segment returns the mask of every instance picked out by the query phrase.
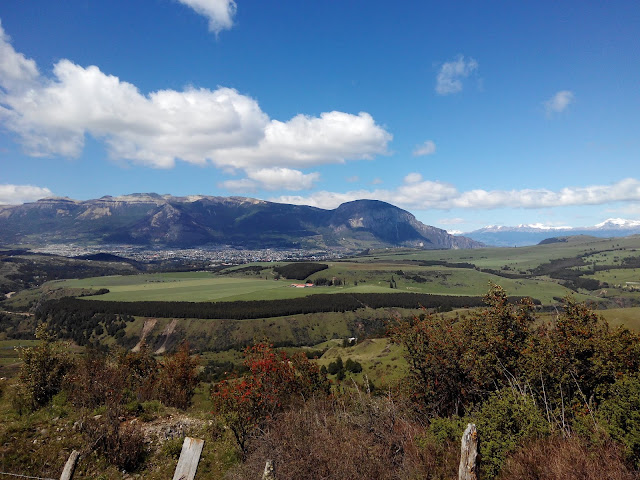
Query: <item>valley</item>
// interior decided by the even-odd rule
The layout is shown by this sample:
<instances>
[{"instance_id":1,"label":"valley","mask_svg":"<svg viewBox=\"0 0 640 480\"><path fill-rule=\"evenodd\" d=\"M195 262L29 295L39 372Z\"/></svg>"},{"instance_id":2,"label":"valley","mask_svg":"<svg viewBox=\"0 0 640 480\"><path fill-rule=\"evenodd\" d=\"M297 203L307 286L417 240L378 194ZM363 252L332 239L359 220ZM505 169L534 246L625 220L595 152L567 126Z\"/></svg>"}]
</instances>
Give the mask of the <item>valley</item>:
<instances>
[{"instance_id":1,"label":"valley","mask_svg":"<svg viewBox=\"0 0 640 480\"><path fill-rule=\"evenodd\" d=\"M143 432L172 427L179 417L185 432L209 439L208 412L217 407L215 389L247 373L246 352L266 341L288 356L302 355L325 374L333 394L347 399L367 390L373 402L381 402L390 391L398 396L416 370L396 330L407 319L454 326L482 317L486 292L499 284L514 305L523 297L534 298L532 314L536 325L553 325L566 307L566 301L588 302L615 329L622 327L640 333L640 236L602 239L577 235L531 247L452 250L420 250L403 247L368 249L354 256L301 258L284 254L275 261L258 261L245 257L230 261L197 258L174 249L170 260L141 256L119 246L106 253L96 250L71 258L49 252L9 249L0 252L0 277L5 298L0 304L0 376L13 385L19 377L24 349L43 345L33 337L37 325L46 322L49 332L67 344L66 351L80 362L86 361L83 352L99 349L115 362L124 355L151 355L162 367L185 341L197 356L197 383L187 412L156 401L132 401L130 414L114 406L124 417L140 421ZM246 468L229 436L214 433L212 448L204 450L203 471L219 476L236 468ZM153 459L135 467L150 479L170 473L176 457L162 457L174 437L156 439L162 448L145 447ZM81 410L73 410L59 398L39 416L42 431L50 427L52 419L65 414L71 423L80 421ZM80 479L102 474L115 479L112 465L84 463ZM4 425L34 441L20 417ZM56 452L22 444L56 466ZM14 416L11 395L0 398L0 412ZM62 445L76 446L83 436L70 430ZM26 472L23 460L14 459L11 465Z\"/></svg>"}]
</instances>

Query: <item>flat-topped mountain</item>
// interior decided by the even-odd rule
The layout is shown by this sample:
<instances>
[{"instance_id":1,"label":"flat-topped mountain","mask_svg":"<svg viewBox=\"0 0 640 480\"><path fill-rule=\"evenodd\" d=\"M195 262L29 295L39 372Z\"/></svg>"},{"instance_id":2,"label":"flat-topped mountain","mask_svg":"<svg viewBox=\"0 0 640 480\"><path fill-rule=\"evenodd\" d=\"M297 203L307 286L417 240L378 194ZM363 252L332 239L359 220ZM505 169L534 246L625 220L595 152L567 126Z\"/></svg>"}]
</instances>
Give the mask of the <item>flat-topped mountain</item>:
<instances>
[{"instance_id":1,"label":"flat-topped mountain","mask_svg":"<svg viewBox=\"0 0 640 480\"><path fill-rule=\"evenodd\" d=\"M48 198L20 205L0 206L0 242L7 244L27 243L71 243L135 244L152 246L186 247L216 244L231 245L248 248L280 247L285 248L322 248L341 247L353 249L393 246L410 246L431 249L474 248L482 245L468 238L449 235L446 231L423 224L407 211L381 201L361 200L345 203L332 211L308 206L284 204L242 197L228 197L196 196L178 197L150 193L128 195L117 197L106 196L95 200L78 201L67 198Z\"/></svg>"}]
</instances>

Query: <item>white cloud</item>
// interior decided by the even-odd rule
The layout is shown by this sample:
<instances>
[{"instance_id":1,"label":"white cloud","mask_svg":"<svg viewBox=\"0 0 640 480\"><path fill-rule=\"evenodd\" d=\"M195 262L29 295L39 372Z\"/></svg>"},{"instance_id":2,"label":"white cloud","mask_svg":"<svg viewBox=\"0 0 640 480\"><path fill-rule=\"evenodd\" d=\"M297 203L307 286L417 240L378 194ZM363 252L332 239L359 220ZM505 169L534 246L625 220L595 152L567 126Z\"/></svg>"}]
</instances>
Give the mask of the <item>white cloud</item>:
<instances>
[{"instance_id":1,"label":"white cloud","mask_svg":"<svg viewBox=\"0 0 640 480\"><path fill-rule=\"evenodd\" d=\"M233 25L233 18L236 12L237 7L234 0L177 0L181 3L191 8L208 19L209 23L209 30L213 32L217 35L223 30L231 29Z\"/></svg>"},{"instance_id":2,"label":"white cloud","mask_svg":"<svg viewBox=\"0 0 640 480\"><path fill-rule=\"evenodd\" d=\"M305 174L298 170L280 167L273 168L265 168L247 171L247 178L238 180L230 180L221 183L221 186L233 191L255 191L259 189L268 190L288 190L295 191L311 189L316 181L320 179L320 174L316 172Z\"/></svg>"},{"instance_id":3,"label":"white cloud","mask_svg":"<svg viewBox=\"0 0 640 480\"><path fill-rule=\"evenodd\" d=\"M307 197L283 196L276 200L288 203L308 204L324 208L334 208L342 202L365 198L382 200L412 210L440 209L445 210L454 208L475 209L518 208L534 209L555 207L589 205L600 205L617 202L640 202L640 181L632 178L625 179L610 185L597 185L582 187L566 187L557 191L544 189L494 190L490 191L478 189L461 192L453 185L444 182L424 180L417 174L410 174L405 177L404 183L394 190L381 189L352 191L343 193L317 192Z\"/></svg>"},{"instance_id":4,"label":"white cloud","mask_svg":"<svg viewBox=\"0 0 640 480\"><path fill-rule=\"evenodd\" d=\"M438 220L438 223L442 225L456 225L461 224L466 222L466 220L462 218L456 217L454 218L443 218Z\"/></svg>"},{"instance_id":5,"label":"white cloud","mask_svg":"<svg viewBox=\"0 0 640 480\"><path fill-rule=\"evenodd\" d=\"M544 102L544 104L547 114L550 115L554 113L560 113L564 111L568 106L574 102L574 93L568 90L564 90L558 92L552 97L548 100Z\"/></svg>"},{"instance_id":6,"label":"white cloud","mask_svg":"<svg viewBox=\"0 0 640 480\"><path fill-rule=\"evenodd\" d=\"M182 91L162 90L143 95L136 86L104 73L96 66L82 67L64 59L55 64L52 78L39 78L35 63L14 51L0 25L0 86L0 123L19 136L27 152L35 156L59 155L76 158L83 151L86 134L103 141L112 157L155 168L171 168L179 160L194 164L212 164L223 169L243 169L247 172L279 167L301 168L356 159L369 159L385 153L392 136L367 113L352 114L336 111L322 113L319 117L298 115L285 122L269 118L254 99L230 88L220 87L214 90L190 87Z\"/></svg>"},{"instance_id":7,"label":"white cloud","mask_svg":"<svg viewBox=\"0 0 640 480\"><path fill-rule=\"evenodd\" d=\"M355 183L360 181L360 180L359 176L356 175L346 178L346 181L350 183Z\"/></svg>"},{"instance_id":8,"label":"white cloud","mask_svg":"<svg viewBox=\"0 0 640 480\"><path fill-rule=\"evenodd\" d=\"M213 160L216 165L227 165L239 168L274 165L297 167L307 167L329 163L343 163L347 159L372 159L375 155L386 153L386 146L393 136L377 125L369 113L363 112L356 115L335 111L322 113L319 118L299 114L287 122L272 120L265 126L263 138L255 145L222 149L217 152Z\"/></svg>"},{"instance_id":9,"label":"white cloud","mask_svg":"<svg viewBox=\"0 0 640 480\"><path fill-rule=\"evenodd\" d=\"M467 77L478 68L478 62L472 58L466 60L464 56L460 55L454 60L443 64L437 75L436 88L436 92L441 95L446 95L456 93L463 89L462 79Z\"/></svg>"},{"instance_id":10,"label":"white cloud","mask_svg":"<svg viewBox=\"0 0 640 480\"><path fill-rule=\"evenodd\" d=\"M414 184L422 181L423 176L419 173L414 172L405 176L404 181L407 184Z\"/></svg>"},{"instance_id":11,"label":"white cloud","mask_svg":"<svg viewBox=\"0 0 640 480\"><path fill-rule=\"evenodd\" d=\"M10 38L4 31L0 22L0 86L6 90L17 90L22 91L34 83L40 74L35 63L32 59L27 59L23 54L16 52L10 42Z\"/></svg>"},{"instance_id":12,"label":"white cloud","mask_svg":"<svg viewBox=\"0 0 640 480\"><path fill-rule=\"evenodd\" d=\"M42 198L53 196L53 193L47 188L40 187L29 185L22 185L0 184L0 204L18 204L35 201Z\"/></svg>"},{"instance_id":13,"label":"white cloud","mask_svg":"<svg viewBox=\"0 0 640 480\"><path fill-rule=\"evenodd\" d=\"M413 156L424 156L434 154L436 151L436 146L434 142L430 140L426 140L423 144L416 146L413 152Z\"/></svg>"},{"instance_id":14,"label":"white cloud","mask_svg":"<svg viewBox=\"0 0 640 480\"><path fill-rule=\"evenodd\" d=\"M252 193L258 190L259 186L256 182L248 178L242 178L244 179L231 180L227 180L219 184L219 186L233 192L242 193Z\"/></svg>"},{"instance_id":15,"label":"white cloud","mask_svg":"<svg viewBox=\"0 0 640 480\"><path fill-rule=\"evenodd\" d=\"M374 178L371 182L372 185L378 185L384 183L384 181L380 178Z\"/></svg>"}]
</instances>

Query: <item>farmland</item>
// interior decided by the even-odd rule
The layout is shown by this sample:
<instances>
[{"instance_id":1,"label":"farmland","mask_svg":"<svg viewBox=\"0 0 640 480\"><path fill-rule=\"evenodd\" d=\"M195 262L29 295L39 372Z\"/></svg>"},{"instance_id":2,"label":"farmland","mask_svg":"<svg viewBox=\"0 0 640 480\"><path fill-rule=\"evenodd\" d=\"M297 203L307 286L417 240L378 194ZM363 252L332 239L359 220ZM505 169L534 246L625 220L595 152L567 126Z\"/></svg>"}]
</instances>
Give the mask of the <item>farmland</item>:
<instances>
[{"instance_id":1,"label":"farmland","mask_svg":"<svg viewBox=\"0 0 640 480\"><path fill-rule=\"evenodd\" d=\"M612 327L624 326L640 331L640 294L635 287L640 271L640 237L603 240L579 237L535 247L468 250L421 251L401 249L364 252L358 256L311 264L303 262L270 262L215 266L207 270L162 272L110 262L104 276L89 276L100 264L74 261L74 268L83 278L52 279L50 272L69 271L69 264L57 257L32 257L9 263L8 276L21 271L25 287L3 301L0 316L0 377L16 378L22 360L15 347L37 345L28 332L41 322L47 322L49 331L65 342L78 362L86 348L97 346L117 359L127 352L140 352L141 346L161 364L186 339L198 357L199 384L186 415L200 419L189 428L192 435L205 436L197 425L204 425L215 408L211 395L219 381L245 374L244 348L265 341L292 355L303 351L329 378L333 392L345 400L366 391L390 397L405 388L415 365L407 357L408 348L387 333L399 318L424 319L422 304L438 314L429 317L437 324L481 328L482 313L474 310L491 283L501 285L511 297L530 296L537 300L534 325L553 324L565 296L594 303ZM228 434L211 441L214 446L201 463L212 471L222 471L239 462L218 457L236 452ZM147 428L155 422L167 424L176 413L156 400L131 404ZM168 470L176 458L161 461L153 459L154 464ZM22 428L20 436L26 438L26 429L17 418L10 428ZM10 413L11 409L8 395L0 407ZM75 449L80 435L76 433L69 440ZM304 288L291 287L308 281L315 286ZM69 425L80 417L70 410ZM446 349L431 358L447 358ZM35 449L32 437L25 449ZM52 262L55 269L47 269L47 262ZM409 296L414 306L405 304Z\"/></svg>"},{"instance_id":2,"label":"farmland","mask_svg":"<svg viewBox=\"0 0 640 480\"><path fill-rule=\"evenodd\" d=\"M121 275L49 282L45 288L49 290L60 288L93 289L107 288L109 293L92 298L107 301L179 301L202 302L269 300L296 298L318 294L347 293L390 293L391 289L401 292L475 296L483 295L490 282L502 285L512 296L531 296L548 305L571 293L579 300L590 300L601 303L608 298L636 298L628 293L633 282L640 282L640 268L630 268L633 262L628 259L639 258L640 238L596 239L588 237L572 237L568 241L530 247L469 250L406 251L386 250L339 261L326 262L327 268L309 276L308 280L324 285L311 288L292 288L290 283L299 281L282 278L273 270L284 263L273 262L230 267L219 272L188 272ZM565 281L567 272L571 275L579 275L583 278L596 280L604 287L595 289L573 288ZM554 275L558 270L553 263L564 259L573 259L573 264L563 268L565 276Z\"/></svg>"}]
</instances>

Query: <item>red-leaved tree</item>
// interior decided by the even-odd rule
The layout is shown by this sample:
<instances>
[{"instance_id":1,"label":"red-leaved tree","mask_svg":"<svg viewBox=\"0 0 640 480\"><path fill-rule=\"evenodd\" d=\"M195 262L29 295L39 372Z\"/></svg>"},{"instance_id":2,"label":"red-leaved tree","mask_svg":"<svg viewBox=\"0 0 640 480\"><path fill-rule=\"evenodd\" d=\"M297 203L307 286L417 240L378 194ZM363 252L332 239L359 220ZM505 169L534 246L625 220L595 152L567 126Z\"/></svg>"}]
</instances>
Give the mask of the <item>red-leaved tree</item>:
<instances>
[{"instance_id":1,"label":"red-leaved tree","mask_svg":"<svg viewBox=\"0 0 640 480\"><path fill-rule=\"evenodd\" d=\"M274 350L272 346L265 343L259 343L245 350L245 366L249 369L249 373L241 379L233 381L223 381L216 385L212 392L212 398L217 409L233 433L241 452L246 453L248 441L254 433L264 426L265 422L295 402L302 402L315 395L329 395L329 384L325 376L321 374L317 365L309 361L305 355L301 353L290 356L285 352Z\"/></svg>"}]
</instances>

